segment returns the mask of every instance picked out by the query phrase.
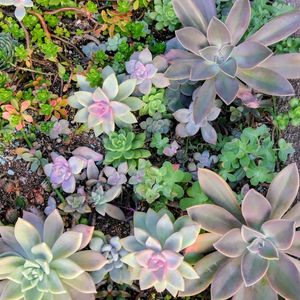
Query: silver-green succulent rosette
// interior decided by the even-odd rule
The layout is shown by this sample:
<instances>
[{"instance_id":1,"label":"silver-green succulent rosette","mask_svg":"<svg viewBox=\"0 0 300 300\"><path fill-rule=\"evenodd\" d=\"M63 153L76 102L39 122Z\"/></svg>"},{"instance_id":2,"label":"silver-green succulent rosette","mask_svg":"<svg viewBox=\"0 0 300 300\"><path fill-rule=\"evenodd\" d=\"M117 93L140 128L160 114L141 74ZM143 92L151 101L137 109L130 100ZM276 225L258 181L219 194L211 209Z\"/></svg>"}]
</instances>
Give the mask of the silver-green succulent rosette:
<instances>
[{"instance_id":1,"label":"silver-green succulent rosette","mask_svg":"<svg viewBox=\"0 0 300 300\"><path fill-rule=\"evenodd\" d=\"M91 300L95 299L96 288L93 279L87 272L96 271L104 266L107 260L100 253L90 250L80 251L86 247L91 238L93 232L93 228L85 225L79 225L70 231L64 232L64 223L56 209L47 218L44 223L39 217L31 213L24 212L23 219L19 218L15 227L5 226L0 227L1 238L0 243L0 300L7 300Z\"/></svg>"},{"instance_id":2,"label":"silver-green succulent rosette","mask_svg":"<svg viewBox=\"0 0 300 300\"><path fill-rule=\"evenodd\" d=\"M139 212L135 212L134 217L134 235L127 237L122 240L122 246L130 253L121 259L122 261L130 266L131 276L131 280L139 280L140 288L143 290L153 287L159 292L167 290L176 298L178 292L185 290L185 279L197 279L198 275L190 265L184 261L184 257L181 253L182 250L194 243L199 233L200 227L187 216L183 216L174 222L174 217L163 209L157 213L150 208L147 213Z\"/></svg>"},{"instance_id":3,"label":"silver-green succulent rosette","mask_svg":"<svg viewBox=\"0 0 300 300\"><path fill-rule=\"evenodd\" d=\"M129 253L122 247L121 243L120 238L116 236L114 237L107 237L101 232L96 231L94 234L89 246L91 249L102 254L106 258L107 262L100 270L91 273L92 276L96 284L100 283L105 277L108 273L111 280L119 284L132 284L130 273L126 264L122 262L121 258L125 256Z\"/></svg>"}]
</instances>

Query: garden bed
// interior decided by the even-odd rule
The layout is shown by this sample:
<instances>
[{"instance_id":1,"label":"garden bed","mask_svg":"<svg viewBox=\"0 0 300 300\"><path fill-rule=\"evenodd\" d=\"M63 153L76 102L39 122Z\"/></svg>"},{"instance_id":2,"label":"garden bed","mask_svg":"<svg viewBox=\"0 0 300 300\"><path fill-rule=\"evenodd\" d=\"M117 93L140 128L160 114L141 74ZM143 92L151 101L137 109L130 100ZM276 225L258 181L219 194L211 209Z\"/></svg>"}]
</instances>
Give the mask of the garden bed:
<instances>
[{"instance_id":1,"label":"garden bed","mask_svg":"<svg viewBox=\"0 0 300 300\"><path fill-rule=\"evenodd\" d=\"M300 290L298 235L299 217L297 205L286 213L300 198L298 174L295 164L300 168L300 38L294 34L300 27L300 14L296 2L248 0L135 0L101 1L25 0L0 3L0 225L0 271L11 251L22 257L14 266L26 269L26 282L18 278L11 281L12 266L0 276L0 298L7 299L83 299L174 299L178 296L188 299L228 299L236 294L237 299L266 299L285 298L298 300ZM258 276L255 270L230 272L241 266L241 254L251 248L267 266ZM65 272L54 242L65 235L65 258L71 261ZM234 253L220 242L231 230L240 232L232 237L241 253ZM282 257L288 257L287 287L273 274L282 269ZM61 286L53 286L47 267L56 272ZM246 240L243 231L245 227L256 232L251 241ZM76 257L75 251L89 251L90 259L82 253L83 264ZM268 254L259 252L261 239L264 245L271 243ZM281 223L266 230L263 225L278 219ZM290 237L290 245L280 244L282 236ZM236 24L249 18L251 4L252 18L249 24ZM276 241L279 228L287 229ZM269 28L262 26L275 18ZM276 194L285 196L278 202ZM264 284L270 292L265 294Z\"/></svg>"}]
</instances>

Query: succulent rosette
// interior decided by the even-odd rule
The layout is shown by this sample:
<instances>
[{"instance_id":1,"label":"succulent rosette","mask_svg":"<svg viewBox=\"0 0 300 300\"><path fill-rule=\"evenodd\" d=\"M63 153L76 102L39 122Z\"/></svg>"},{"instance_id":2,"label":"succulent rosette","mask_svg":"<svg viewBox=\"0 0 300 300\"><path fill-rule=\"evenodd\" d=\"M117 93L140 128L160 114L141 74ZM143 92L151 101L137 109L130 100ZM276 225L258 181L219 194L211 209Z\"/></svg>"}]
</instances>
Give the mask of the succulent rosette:
<instances>
[{"instance_id":1,"label":"succulent rosette","mask_svg":"<svg viewBox=\"0 0 300 300\"><path fill-rule=\"evenodd\" d=\"M136 52L130 57L130 61L126 63L126 70L130 77L131 78L136 79L137 87L139 92L146 95L150 94L152 86L153 85L158 88L165 88L170 84L168 79L163 74L167 67L167 62L163 57L159 56L153 59L152 55L149 49L147 48L140 52Z\"/></svg>"},{"instance_id":2,"label":"succulent rosette","mask_svg":"<svg viewBox=\"0 0 300 300\"><path fill-rule=\"evenodd\" d=\"M50 181L54 187L59 187L61 186L63 190L67 193L73 193L76 188L76 180L75 175L78 175L86 165L84 160L83 160L78 157L72 157L67 161L63 156L52 153L53 163L46 164L44 167L44 171L46 175L50 178Z\"/></svg>"},{"instance_id":3,"label":"succulent rosette","mask_svg":"<svg viewBox=\"0 0 300 300\"><path fill-rule=\"evenodd\" d=\"M176 134L180 137L185 137L194 136L200 129L203 138L207 143L214 144L217 142L217 134L214 128L209 122L214 120L220 115L221 109L215 106L211 108L210 112L205 119L198 123L195 123L194 119L193 110L193 104L190 104L189 109L180 109L176 111L173 115L176 120L180 122L176 127Z\"/></svg>"},{"instance_id":4,"label":"succulent rosette","mask_svg":"<svg viewBox=\"0 0 300 300\"><path fill-rule=\"evenodd\" d=\"M115 130L115 123L120 127L125 127L137 122L137 121L134 115L131 111L137 111L143 106L143 102L139 99L135 97L130 97L134 91L136 84L136 79L130 79L126 80L119 85L116 75L111 68L108 67L102 71L102 76L104 80L102 88L98 88L94 91L87 87L87 91L81 91L77 92L72 96L68 98L69 105L75 108L79 109L75 116L74 121L81 123L87 123L88 128L93 129L96 136L98 136L104 133L109 134Z\"/></svg>"},{"instance_id":5,"label":"succulent rosette","mask_svg":"<svg viewBox=\"0 0 300 300\"><path fill-rule=\"evenodd\" d=\"M216 94L228 105L237 97L241 81L245 83L251 88L262 93L279 96L294 95L293 88L287 79L300 78L300 72L298 67L300 60L300 53L273 55L272 50L268 47L288 37L300 28L300 12L293 12L281 15L265 25L240 44L240 41L249 27L251 16L250 0L236 0L224 23L216 17L216 6L214 0L189 0L185 1L179 0L173 0L173 6L178 17L184 27L176 32L177 39L184 49L172 49L166 56L171 65L164 75L171 80L178 80L189 79L194 82L205 81L201 88L197 89L193 94L195 122L199 122L207 116L209 109L213 104Z\"/></svg>"},{"instance_id":6,"label":"succulent rosette","mask_svg":"<svg viewBox=\"0 0 300 300\"><path fill-rule=\"evenodd\" d=\"M299 203L290 209L297 195L299 187L299 176L296 164L292 164L280 172L273 180L265 197L252 189L246 195L240 207L233 192L223 179L211 171L204 169L199 169L198 175L200 184L204 193L212 200L214 204L205 204L188 208L188 214L192 219L200 224L208 233L201 234L196 243L186 250L187 257L196 257L215 249L216 251L205 256L196 263L195 268L200 278L186 283L186 289L182 296L197 294L205 289L211 284L211 299L226 299L231 298L235 300L259 300L263 299L268 300L278 299L278 295L286 299L299 299L300 291L300 247L300 232L295 230L300 226L300 208Z\"/></svg>"},{"instance_id":7,"label":"succulent rosette","mask_svg":"<svg viewBox=\"0 0 300 300\"><path fill-rule=\"evenodd\" d=\"M79 225L69 231L64 232L64 223L56 209L44 221L32 213L24 212L23 219L19 218L15 227L7 226L0 226L0 232L1 236L0 243L0 275L1 279L0 284L0 300L16 300L20 299L41 300L47 299L60 300L91 300L95 299L96 288L92 278L87 272L95 271L103 267L106 262L104 256L97 252L89 250L81 251L89 242L93 233L93 228L85 225Z\"/></svg>"},{"instance_id":8,"label":"succulent rosette","mask_svg":"<svg viewBox=\"0 0 300 300\"><path fill-rule=\"evenodd\" d=\"M173 216L169 216L164 209L157 213L150 209L145 213L135 211L134 218L134 235L124 238L121 242L123 247L130 253L121 259L123 262L130 266L131 274L133 280L139 280L140 288L143 290L153 287L160 293L167 289L175 298L179 291L185 291L184 279L196 279L198 276L192 267L184 261L184 257L180 252L188 246L193 244L199 233L200 227L187 216L181 217L173 223Z\"/></svg>"}]
</instances>

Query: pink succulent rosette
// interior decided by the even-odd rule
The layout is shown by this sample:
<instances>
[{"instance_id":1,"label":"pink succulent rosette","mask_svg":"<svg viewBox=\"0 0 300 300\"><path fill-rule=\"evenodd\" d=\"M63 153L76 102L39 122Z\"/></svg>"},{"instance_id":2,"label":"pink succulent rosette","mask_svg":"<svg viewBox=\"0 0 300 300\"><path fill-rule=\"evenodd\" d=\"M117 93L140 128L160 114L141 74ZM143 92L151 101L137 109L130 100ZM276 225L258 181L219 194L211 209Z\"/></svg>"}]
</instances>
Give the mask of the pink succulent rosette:
<instances>
[{"instance_id":1,"label":"pink succulent rosette","mask_svg":"<svg viewBox=\"0 0 300 300\"><path fill-rule=\"evenodd\" d=\"M132 79L126 80L119 85L116 75L110 68L106 68L106 71L103 71L104 82L102 88L97 88L94 92L88 91L81 91L77 92L72 96L68 98L69 105L75 108L79 109L75 116L74 121L81 123L87 123L88 127L94 130L96 136L98 136L104 132L104 133L108 134L115 131L115 123L120 127L124 127L137 122L136 118L132 112L138 110L143 106L143 102L139 99L131 96L136 86L136 79Z\"/></svg>"},{"instance_id":2,"label":"pink succulent rosette","mask_svg":"<svg viewBox=\"0 0 300 300\"><path fill-rule=\"evenodd\" d=\"M201 228L187 216L181 217L173 223L172 218L162 210L157 213L150 209L146 213L136 212L134 216L134 236L125 237L121 242L123 247L130 253L121 259L123 262L129 265L132 276L132 280L139 280L140 288L143 290L153 287L160 293L167 289L175 298L179 291L185 291L184 279L197 279L198 277L195 271L189 264L184 261L184 257L180 252L193 243L196 239Z\"/></svg>"},{"instance_id":3,"label":"pink succulent rosette","mask_svg":"<svg viewBox=\"0 0 300 300\"><path fill-rule=\"evenodd\" d=\"M204 193L212 200L213 204L204 204L188 208L188 214L194 221L198 222L207 233L200 234L195 244L186 250L185 255L193 257L206 255L196 263L195 269L200 277L196 280L190 280L186 282L186 289L180 296L187 296L196 295L211 285L211 299L230 299L237 300L244 299L259 300L264 299L269 300L278 299L278 295L286 299L299 299L300 291L300 250L300 233L296 230L300 225L300 208L299 203L291 208L299 189L299 176L296 164L291 164L280 172L273 180L265 197L252 189L244 197L240 208L235 195L225 181L212 171L205 169L199 169L198 175L200 185Z\"/></svg>"},{"instance_id":4,"label":"pink succulent rosette","mask_svg":"<svg viewBox=\"0 0 300 300\"><path fill-rule=\"evenodd\" d=\"M126 62L126 70L130 77L137 80L137 88L139 92L146 95L150 94L152 86L153 85L157 88L165 88L170 84L169 80L165 77L163 73L166 69L167 65L166 60L159 56L153 59L152 55L148 48L147 48L140 52L136 52L131 56L130 61Z\"/></svg>"}]
</instances>

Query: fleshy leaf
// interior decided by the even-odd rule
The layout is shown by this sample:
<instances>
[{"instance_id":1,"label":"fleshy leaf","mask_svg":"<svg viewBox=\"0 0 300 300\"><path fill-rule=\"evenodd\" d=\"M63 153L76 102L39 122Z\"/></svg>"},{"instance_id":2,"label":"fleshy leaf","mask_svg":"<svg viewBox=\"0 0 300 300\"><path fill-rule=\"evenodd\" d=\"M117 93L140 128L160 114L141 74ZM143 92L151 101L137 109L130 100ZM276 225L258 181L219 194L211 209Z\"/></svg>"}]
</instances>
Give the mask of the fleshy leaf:
<instances>
[{"instance_id":1,"label":"fleshy leaf","mask_svg":"<svg viewBox=\"0 0 300 300\"><path fill-rule=\"evenodd\" d=\"M255 228L259 230L262 224L269 219L271 212L272 208L270 204L266 198L262 195L253 189L251 189L246 195L242 203L242 213L245 220L248 226Z\"/></svg>"},{"instance_id":2,"label":"fleshy leaf","mask_svg":"<svg viewBox=\"0 0 300 300\"><path fill-rule=\"evenodd\" d=\"M206 289L210 284L215 274L220 266L226 261L226 257L217 252L213 252L203 258L196 264L194 268L199 276L199 279L193 280L185 280L185 292L180 292L179 296L182 297L197 295Z\"/></svg>"},{"instance_id":3,"label":"fleshy leaf","mask_svg":"<svg viewBox=\"0 0 300 300\"><path fill-rule=\"evenodd\" d=\"M271 218L273 219L277 219L282 217L292 204L296 197L299 189L299 175L296 163L290 165L285 168L279 173L277 175L273 180L270 186L266 197L269 201L272 207L272 211Z\"/></svg>"},{"instance_id":4,"label":"fleshy leaf","mask_svg":"<svg viewBox=\"0 0 300 300\"><path fill-rule=\"evenodd\" d=\"M293 12L291 13L287 13L277 17L266 24L258 31L248 38L248 40L253 41L259 42L267 46L274 44L286 38L295 32L300 28L300 12Z\"/></svg>"},{"instance_id":5,"label":"fleshy leaf","mask_svg":"<svg viewBox=\"0 0 300 300\"><path fill-rule=\"evenodd\" d=\"M293 221L287 220L272 220L265 222L262 226L262 232L276 245L278 249L283 250L289 249L294 239L295 231L295 224Z\"/></svg>"},{"instance_id":6,"label":"fleshy leaf","mask_svg":"<svg viewBox=\"0 0 300 300\"><path fill-rule=\"evenodd\" d=\"M261 258L259 255L246 251L242 258L241 265L241 269L244 282L247 287L254 285L256 283L262 279L265 275L268 269L269 264L268 260Z\"/></svg>"},{"instance_id":7,"label":"fleshy leaf","mask_svg":"<svg viewBox=\"0 0 300 300\"><path fill-rule=\"evenodd\" d=\"M285 298L290 299L298 299L300 294L300 278L299 273L294 263L290 260L288 256L282 253L279 257L279 261L270 261L269 268L267 274L267 278L270 284L275 291L280 295Z\"/></svg>"},{"instance_id":8,"label":"fleshy leaf","mask_svg":"<svg viewBox=\"0 0 300 300\"><path fill-rule=\"evenodd\" d=\"M279 74L269 69L264 68L260 67L257 67L253 69L238 69L237 77L243 81L252 88L260 92L271 95L278 96L287 96L294 95L294 90L290 82Z\"/></svg>"},{"instance_id":9,"label":"fleshy leaf","mask_svg":"<svg viewBox=\"0 0 300 300\"><path fill-rule=\"evenodd\" d=\"M199 52L203 47L207 46L207 40L205 35L200 31L195 28L191 27L186 27L176 31L176 36L178 40L185 49L190 51L199 56Z\"/></svg>"},{"instance_id":10,"label":"fleshy leaf","mask_svg":"<svg viewBox=\"0 0 300 300\"><path fill-rule=\"evenodd\" d=\"M231 34L231 41L233 45L236 45L240 40L248 28L250 22L251 16L251 8L249 0L236 0L230 11L226 20L225 24L230 32Z\"/></svg>"},{"instance_id":11,"label":"fleshy leaf","mask_svg":"<svg viewBox=\"0 0 300 300\"><path fill-rule=\"evenodd\" d=\"M244 69L252 68L258 65L264 61L272 55L272 51L264 45L257 42L249 41L247 41L237 46L237 47L233 49L232 53L232 57L236 60L239 67L240 68L246 68Z\"/></svg>"},{"instance_id":12,"label":"fleshy leaf","mask_svg":"<svg viewBox=\"0 0 300 300\"><path fill-rule=\"evenodd\" d=\"M193 92L193 114L195 122L195 123L199 123L205 119L208 115L214 105L214 101L216 96L215 88L213 79L209 79L211 80L206 80L204 84Z\"/></svg>"},{"instance_id":13,"label":"fleshy leaf","mask_svg":"<svg viewBox=\"0 0 300 300\"><path fill-rule=\"evenodd\" d=\"M279 74L285 78L290 79L296 79L300 77L300 67L299 69L300 61L300 54L298 53L288 53L290 54L286 54L274 55L270 57L262 63L260 65L261 67L270 69Z\"/></svg>"},{"instance_id":14,"label":"fleshy leaf","mask_svg":"<svg viewBox=\"0 0 300 300\"><path fill-rule=\"evenodd\" d=\"M243 217L242 216L240 207L238 203L235 195L229 186L224 180L224 179L217 174L209 170L205 169L198 169L198 179L201 187L203 191L215 204L220 206L224 208L238 219L238 220L243 221Z\"/></svg>"},{"instance_id":15,"label":"fleshy leaf","mask_svg":"<svg viewBox=\"0 0 300 300\"><path fill-rule=\"evenodd\" d=\"M226 299L232 297L237 291L243 283L243 279L241 273L240 265L241 261L241 258L234 258L236 259L231 259L226 262L221 268L219 268L212 281L211 287L211 291L212 299Z\"/></svg>"},{"instance_id":16,"label":"fleshy leaf","mask_svg":"<svg viewBox=\"0 0 300 300\"><path fill-rule=\"evenodd\" d=\"M214 16L212 20L211 20L207 29L207 37L208 41L211 46L216 46L220 48L225 45L231 43L231 38L230 33L228 29L224 23L215 17Z\"/></svg>"},{"instance_id":17,"label":"fleshy leaf","mask_svg":"<svg viewBox=\"0 0 300 300\"><path fill-rule=\"evenodd\" d=\"M228 232L215 243L214 244L214 248L222 254L228 257L233 258L241 256L245 250L247 246L247 244L243 239L241 235L241 230L238 228L234 229L233 229Z\"/></svg>"},{"instance_id":18,"label":"fleshy leaf","mask_svg":"<svg viewBox=\"0 0 300 300\"><path fill-rule=\"evenodd\" d=\"M215 84L217 94L227 105L231 104L235 99L239 90L239 81L235 78L233 78L224 73L219 73L217 76Z\"/></svg>"},{"instance_id":19,"label":"fleshy leaf","mask_svg":"<svg viewBox=\"0 0 300 300\"><path fill-rule=\"evenodd\" d=\"M229 230L237 228L241 228L242 224L230 213L220 206L208 204L203 204L201 205L194 206L187 209L189 215L192 219L200 224L206 230L213 233L218 234L226 234Z\"/></svg>"}]
</instances>

